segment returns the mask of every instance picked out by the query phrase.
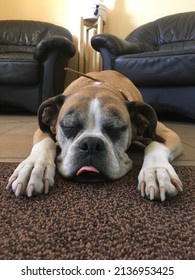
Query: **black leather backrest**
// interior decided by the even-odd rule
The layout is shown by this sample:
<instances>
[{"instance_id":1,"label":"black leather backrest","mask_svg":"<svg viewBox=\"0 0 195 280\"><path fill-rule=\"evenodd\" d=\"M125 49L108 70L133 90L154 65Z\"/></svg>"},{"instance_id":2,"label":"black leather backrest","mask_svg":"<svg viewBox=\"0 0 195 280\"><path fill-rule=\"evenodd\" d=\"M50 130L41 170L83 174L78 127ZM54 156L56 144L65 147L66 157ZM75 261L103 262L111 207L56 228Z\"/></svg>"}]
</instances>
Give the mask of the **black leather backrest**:
<instances>
[{"instance_id":1,"label":"black leather backrest","mask_svg":"<svg viewBox=\"0 0 195 280\"><path fill-rule=\"evenodd\" d=\"M56 35L65 37L71 40L72 42L72 37L70 32L65 28L49 23L36 21L22 20L4 20L0 21L0 45L11 45L9 44L16 45L34 46L36 45L44 38L49 36Z\"/></svg>"},{"instance_id":2,"label":"black leather backrest","mask_svg":"<svg viewBox=\"0 0 195 280\"><path fill-rule=\"evenodd\" d=\"M157 50L160 49L166 50L171 48L175 49L186 48L195 48L195 11L191 12L188 12L171 15L157 19L158 20L143 25L139 27L127 36L126 40L140 41L152 46Z\"/></svg>"}]
</instances>

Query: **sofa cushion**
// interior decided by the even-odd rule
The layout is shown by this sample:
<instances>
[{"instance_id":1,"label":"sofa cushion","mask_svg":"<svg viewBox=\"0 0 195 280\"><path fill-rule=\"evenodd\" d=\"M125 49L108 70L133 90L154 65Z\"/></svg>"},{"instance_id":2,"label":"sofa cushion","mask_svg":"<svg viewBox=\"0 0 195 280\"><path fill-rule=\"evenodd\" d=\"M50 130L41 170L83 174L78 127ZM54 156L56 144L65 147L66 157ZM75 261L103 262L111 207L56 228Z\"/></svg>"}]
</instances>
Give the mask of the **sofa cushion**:
<instances>
[{"instance_id":1,"label":"sofa cushion","mask_svg":"<svg viewBox=\"0 0 195 280\"><path fill-rule=\"evenodd\" d=\"M153 87L156 86L160 87L167 86L191 86L195 85L194 73L195 65L195 49L187 50L173 51L150 52L128 55L118 56L113 63L114 69L118 71L126 76L130 79L138 86L149 86Z\"/></svg>"},{"instance_id":2,"label":"sofa cushion","mask_svg":"<svg viewBox=\"0 0 195 280\"><path fill-rule=\"evenodd\" d=\"M34 85L38 83L40 78L40 71L41 71L39 63L36 59L33 58L33 54L32 53L14 52L8 52L4 53L0 52L0 84L3 85L9 84L10 85L19 85L17 84L26 85Z\"/></svg>"}]
</instances>

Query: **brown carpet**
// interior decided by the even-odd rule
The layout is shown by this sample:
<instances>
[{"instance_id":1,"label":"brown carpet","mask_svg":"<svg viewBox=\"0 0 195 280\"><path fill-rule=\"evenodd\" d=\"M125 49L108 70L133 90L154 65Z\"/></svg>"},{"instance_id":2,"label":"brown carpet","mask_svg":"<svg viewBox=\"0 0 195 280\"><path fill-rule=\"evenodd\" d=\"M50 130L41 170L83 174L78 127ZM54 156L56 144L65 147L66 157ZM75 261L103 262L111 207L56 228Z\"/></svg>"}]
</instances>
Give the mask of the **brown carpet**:
<instances>
[{"instance_id":1,"label":"brown carpet","mask_svg":"<svg viewBox=\"0 0 195 280\"><path fill-rule=\"evenodd\" d=\"M0 201L1 206L0 223L0 259L118 259L137 259L141 260L148 259L194 259L194 226L193 222L195 206L194 201L195 194L194 189L194 181L195 167L177 167L176 169L185 186L184 193L174 199L163 202L152 202L142 198L136 188L139 167L135 166L130 174L118 181L99 184L82 184L66 181L57 174L55 186L49 194L31 198L24 197L16 198L12 192L5 189L8 177L16 166L16 164L6 163L0 163L1 174L0 179L1 196Z\"/></svg>"}]
</instances>

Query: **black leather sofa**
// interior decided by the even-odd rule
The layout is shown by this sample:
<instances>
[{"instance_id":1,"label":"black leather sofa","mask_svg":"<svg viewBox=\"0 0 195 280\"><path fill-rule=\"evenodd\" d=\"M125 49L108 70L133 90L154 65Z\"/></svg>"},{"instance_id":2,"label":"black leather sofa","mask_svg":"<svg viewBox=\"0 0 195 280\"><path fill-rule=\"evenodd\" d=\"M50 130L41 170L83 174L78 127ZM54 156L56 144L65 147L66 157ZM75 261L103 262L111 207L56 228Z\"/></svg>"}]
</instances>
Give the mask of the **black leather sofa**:
<instances>
[{"instance_id":1,"label":"black leather sofa","mask_svg":"<svg viewBox=\"0 0 195 280\"><path fill-rule=\"evenodd\" d=\"M52 96L62 93L64 89L65 77L65 73L64 69L68 64L69 59L75 54L75 47L72 41L72 36L68 29L50 23L24 20L4 20L0 22L0 110L7 108L19 108L27 110L33 113L36 113L40 103Z\"/></svg>"},{"instance_id":2,"label":"black leather sofa","mask_svg":"<svg viewBox=\"0 0 195 280\"><path fill-rule=\"evenodd\" d=\"M164 17L140 26L128 35L125 40L119 38L111 34L99 34L92 37L91 42L92 46L96 51L100 52L102 57L104 70L111 69L118 71L128 77L140 90L146 102L152 104L157 111L174 111L188 116L195 119L195 12L185 12Z\"/></svg>"}]
</instances>

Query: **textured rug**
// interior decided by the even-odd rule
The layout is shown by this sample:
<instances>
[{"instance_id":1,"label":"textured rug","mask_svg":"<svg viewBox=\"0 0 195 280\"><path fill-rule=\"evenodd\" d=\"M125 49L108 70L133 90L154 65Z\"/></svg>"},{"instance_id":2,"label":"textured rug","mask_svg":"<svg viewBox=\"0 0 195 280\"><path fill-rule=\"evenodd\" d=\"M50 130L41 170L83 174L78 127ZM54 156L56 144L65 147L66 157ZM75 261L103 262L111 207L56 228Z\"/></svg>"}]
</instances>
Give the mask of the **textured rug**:
<instances>
[{"instance_id":1,"label":"textured rug","mask_svg":"<svg viewBox=\"0 0 195 280\"><path fill-rule=\"evenodd\" d=\"M98 184L84 184L67 181L57 174L55 185L48 195L30 198L24 197L16 198L12 192L5 189L6 182L16 165L12 163L0 163L1 174L0 179L0 259L28 260L41 259L77 259L81 260L98 259L106 260L114 259L136 259L140 260L163 259L195 259L194 244L194 214L195 206L194 202L195 194L194 189L195 167L175 167L184 184L184 193L176 198L162 202L153 202L142 198L137 190L137 177L139 170L139 166L134 166L133 170L123 178L117 181Z\"/></svg>"}]
</instances>

